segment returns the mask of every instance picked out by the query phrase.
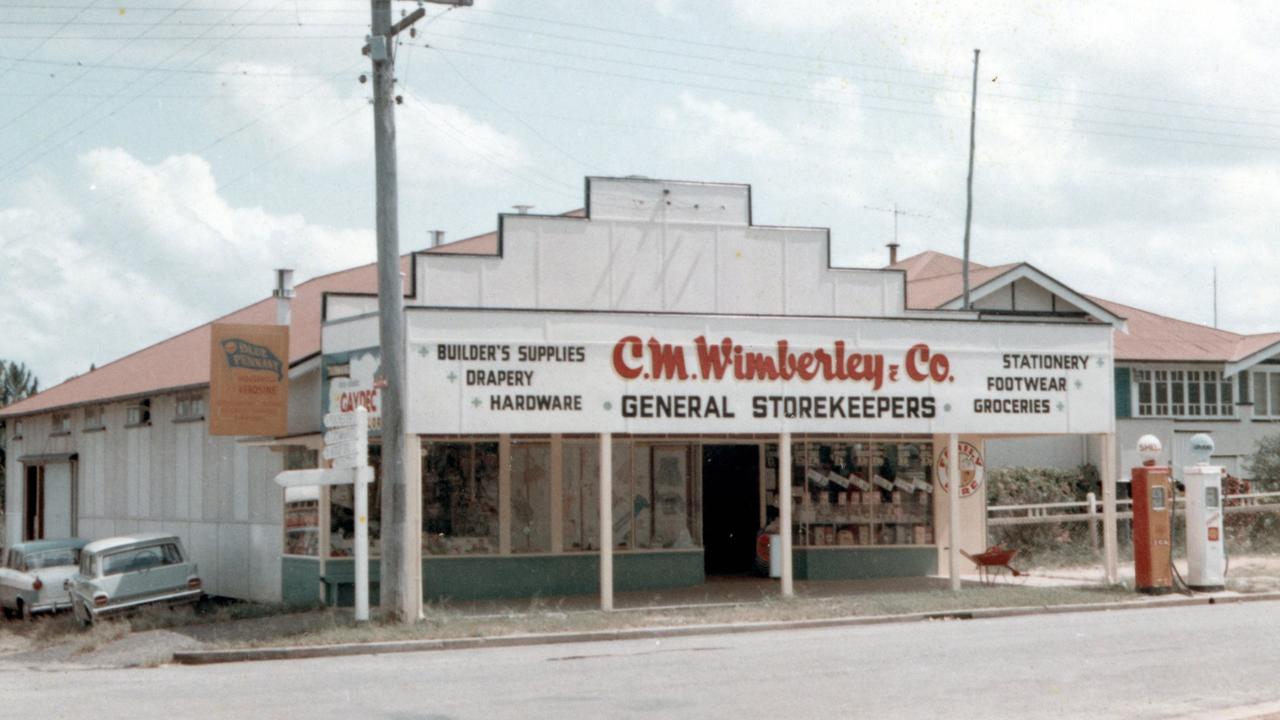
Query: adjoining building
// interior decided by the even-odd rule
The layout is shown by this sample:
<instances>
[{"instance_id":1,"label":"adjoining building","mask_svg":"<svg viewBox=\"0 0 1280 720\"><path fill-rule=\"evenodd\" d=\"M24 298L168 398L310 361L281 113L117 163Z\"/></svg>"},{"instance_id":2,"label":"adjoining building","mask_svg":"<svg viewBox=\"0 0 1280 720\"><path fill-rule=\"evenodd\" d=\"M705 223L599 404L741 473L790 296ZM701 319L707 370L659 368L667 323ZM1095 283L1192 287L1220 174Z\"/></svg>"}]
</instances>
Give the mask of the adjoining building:
<instances>
[{"instance_id":1,"label":"adjoining building","mask_svg":"<svg viewBox=\"0 0 1280 720\"><path fill-rule=\"evenodd\" d=\"M1077 295L1026 262L989 267L970 262L973 307L989 320L1013 314L1025 316L1046 312L1107 315L1124 319L1124 330L1115 332L1115 371L1116 461L1123 472L1142 463L1135 450L1138 437L1149 433L1160 437L1176 472L1190 462L1189 439L1197 433L1211 434L1216 446L1212 461L1236 476L1249 478L1246 458L1254 451L1257 441L1280 432L1280 333L1244 335L1164 316L1097 297ZM936 252L926 252L889 265L907 273L909 309L947 309L961 306L963 260ZM994 466L1022 465L1067 467L1102 463L1102 451L1097 441L1046 437L999 441L988 445L988 462Z\"/></svg>"},{"instance_id":2,"label":"adjoining building","mask_svg":"<svg viewBox=\"0 0 1280 720\"><path fill-rule=\"evenodd\" d=\"M754 225L749 186L589 177L585 211L561 216L501 214L497 232L405 256L408 468L415 482L408 501L420 517L424 596L463 598L595 591L609 559L617 590L703 583L707 576L751 571L759 530L779 515L795 579L922 575L948 571L948 473L960 468L960 547L979 552L986 542L983 472L989 439L1033 436L1107 445L1115 428L1113 334L1126 318L1037 272L1023 271L1012 291L1024 308L981 308L919 307L913 295L929 287L910 268L834 269L827 229ZM276 438L209 437L203 417L210 358L207 324L3 409L17 482L8 483L8 540L63 534L98 536L162 529L183 535L212 593L265 600L342 600L350 589L353 504L349 487L278 489L271 480L281 469L317 466L322 414L366 407L377 421L380 402L374 268L362 267L301 283L292 302L289 435ZM221 321L272 323L273 301L265 299ZM372 548L377 555L380 491L370 496Z\"/></svg>"}]
</instances>

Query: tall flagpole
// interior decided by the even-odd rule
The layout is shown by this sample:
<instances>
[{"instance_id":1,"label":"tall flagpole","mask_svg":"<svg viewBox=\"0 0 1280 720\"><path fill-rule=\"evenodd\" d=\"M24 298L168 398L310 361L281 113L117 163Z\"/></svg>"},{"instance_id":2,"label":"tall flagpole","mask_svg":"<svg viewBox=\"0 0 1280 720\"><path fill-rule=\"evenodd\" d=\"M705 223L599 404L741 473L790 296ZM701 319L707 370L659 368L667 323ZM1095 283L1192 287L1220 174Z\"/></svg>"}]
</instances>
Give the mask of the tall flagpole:
<instances>
[{"instance_id":1,"label":"tall flagpole","mask_svg":"<svg viewBox=\"0 0 1280 720\"><path fill-rule=\"evenodd\" d=\"M971 118L969 142L969 156L967 186L967 200L963 249L963 309L970 309L970 280L969 275L970 253L970 231L972 215L974 159L975 137L977 84L980 49L974 49L974 60L971 103Z\"/></svg>"}]
</instances>

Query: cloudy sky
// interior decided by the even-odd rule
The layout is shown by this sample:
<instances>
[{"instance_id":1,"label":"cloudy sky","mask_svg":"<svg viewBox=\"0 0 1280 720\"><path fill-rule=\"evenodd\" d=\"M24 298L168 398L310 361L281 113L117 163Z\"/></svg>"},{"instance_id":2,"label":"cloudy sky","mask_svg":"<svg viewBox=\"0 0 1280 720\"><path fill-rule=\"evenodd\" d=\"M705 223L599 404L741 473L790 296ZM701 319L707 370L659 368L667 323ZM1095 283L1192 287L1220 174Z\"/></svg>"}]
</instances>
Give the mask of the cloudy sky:
<instances>
[{"instance_id":1,"label":"cloudy sky","mask_svg":"<svg viewBox=\"0 0 1280 720\"><path fill-rule=\"evenodd\" d=\"M1176 2L1072 3L837 2L833 0L477 0L471 9L427 5L428 21L398 48L401 248L426 247L432 228L455 239L493 228L497 214L523 202L549 213L581 207L585 174L751 182L757 223L830 227L837 263L883 266L894 215L876 209L898 205L902 252L962 252L972 50L980 48L973 252L978 263L1028 261L1079 290L1197 322L1212 323L1212 269L1219 277L1219 325L1240 332L1279 331L1280 88L1272 78L1280 63L1280 15L1269 5ZM293 266L301 279L374 259L372 133L367 61L358 51L368 30L368 3L362 0L35 0L0 5L0 355L26 363L49 385L266 296L273 266Z\"/></svg>"}]
</instances>

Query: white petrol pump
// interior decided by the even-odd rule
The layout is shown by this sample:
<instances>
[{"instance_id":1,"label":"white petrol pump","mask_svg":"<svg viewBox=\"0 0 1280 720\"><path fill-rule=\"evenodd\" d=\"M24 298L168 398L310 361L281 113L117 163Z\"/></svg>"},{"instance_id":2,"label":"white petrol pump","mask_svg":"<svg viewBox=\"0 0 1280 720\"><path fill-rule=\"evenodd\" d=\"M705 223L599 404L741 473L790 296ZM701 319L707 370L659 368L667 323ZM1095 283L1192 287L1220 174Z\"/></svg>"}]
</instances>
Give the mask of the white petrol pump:
<instances>
[{"instance_id":1,"label":"white petrol pump","mask_svg":"<svg viewBox=\"0 0 1280 720\"><path fill-rule=\"evenodd\" d=\"M1225 589L1226 560L1222 494L1222 467L1208 464L1214 448L1214 442L1208 434L1200 433L1190 439L1191 453L1194 464L1183 468L1188 573L1184 580L1190 589L1198 591L1216 591Z\"/></svg>"}]
</instances>

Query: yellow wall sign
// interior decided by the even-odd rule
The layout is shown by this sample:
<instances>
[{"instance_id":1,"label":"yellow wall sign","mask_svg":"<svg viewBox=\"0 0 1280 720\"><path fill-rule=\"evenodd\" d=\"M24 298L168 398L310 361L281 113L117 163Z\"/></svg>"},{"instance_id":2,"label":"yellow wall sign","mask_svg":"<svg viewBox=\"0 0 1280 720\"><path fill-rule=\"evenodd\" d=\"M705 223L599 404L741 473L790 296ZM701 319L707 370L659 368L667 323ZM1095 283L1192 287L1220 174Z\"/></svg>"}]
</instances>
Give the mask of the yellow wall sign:
<instances>
[{"instance_id":1,"label":"yellow wall sign","mask_svg":"<svg viewBox=\"0 0 1280 720\"><path fill-rule=\"evenodd\" d=\"M210 435L257 436L281 436L287 434L288 408L288 326L278 325L213 324L211 341L209 429Z\"/></svg>"}]
</instances>

